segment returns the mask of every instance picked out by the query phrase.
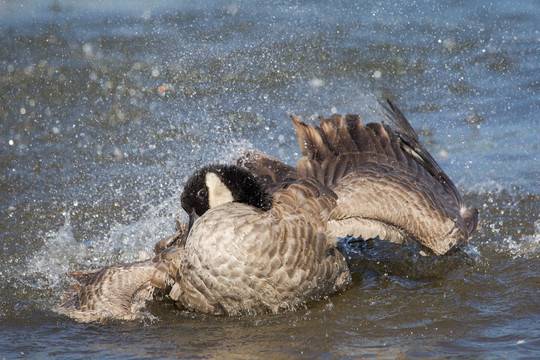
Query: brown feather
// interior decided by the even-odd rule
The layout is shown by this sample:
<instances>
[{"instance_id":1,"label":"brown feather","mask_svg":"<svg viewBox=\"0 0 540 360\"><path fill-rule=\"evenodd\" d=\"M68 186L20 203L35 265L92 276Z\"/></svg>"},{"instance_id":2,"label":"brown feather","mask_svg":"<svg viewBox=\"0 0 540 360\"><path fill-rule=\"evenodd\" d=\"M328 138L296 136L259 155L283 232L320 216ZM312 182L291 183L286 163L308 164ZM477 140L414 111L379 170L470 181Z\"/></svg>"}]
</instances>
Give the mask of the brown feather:
<instances>
[{"instance_id":1,"label":"brown feather","mask_svg":"<svg viewBox=\"0 0 540 360\"><path fill-rule=\"evenodd\" d=\"M294 309L308 301L320 298L346 287L352 278L345 259L337 249L337 239L347 235L384 239L398 243L416 241L426 250L440 256L453 248L465 246L470 236L478 227L478 210L465 206L456 187L420 142L417 135L399 109L388 100L388 105L382 107L383 124L370 123L364 126L359 115L333 115L328 118L320 118L320 126L310 126L291 115L303 156L294 167L264 154L246 153L237 163L259 177L273 198L272 209L265 211L240 203L227 203L211 209L196 221L188 234L185 226L179 226L179 233L156 244L152 260L71 273L78 283L73 285L65 302L56 310L80 321L102 321L109 318L132 319L139 317L146 301L158 290L170 296L182 308L215 314L251 314Z\"/></svg>"},{"instance_id":2,"label":"brown feather","mask_svg":"<svg viewBox=\"0 0 540 360\"><path fill-rule=\"evenodd\" d=\"M336 205L336 200L331 196L324 195L326 187L313 179L304 179L274 193L274 207L265 214L243 204L231 203L210 210L195 223L186 246L182 267L182 276L178 281L178 291L173 297L186 309L229 315L274 312L296 308L307 301L316 299L345 287L350 280L349 270L342 254L331 249L335 248L336 239L327 237L325 233L327 219L331 211ZM209 269L206 264L214 264Z\"/></svg>"}]
</instances>

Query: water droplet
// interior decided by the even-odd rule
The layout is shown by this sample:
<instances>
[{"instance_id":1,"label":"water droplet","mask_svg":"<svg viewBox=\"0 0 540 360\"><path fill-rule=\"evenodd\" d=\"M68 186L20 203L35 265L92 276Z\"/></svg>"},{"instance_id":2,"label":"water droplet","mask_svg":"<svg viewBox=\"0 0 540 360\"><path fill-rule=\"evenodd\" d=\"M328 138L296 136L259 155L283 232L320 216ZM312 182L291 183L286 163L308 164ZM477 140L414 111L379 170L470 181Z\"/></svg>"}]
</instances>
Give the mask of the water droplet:
<instances>
[{"instance_id":1,"label":"water droplet","mask_svg":"<svg viewBox=\"0 0 540 360\"><path fill-rule=\"evenodd\" d=\"M82 47L82 49L85 55L90 57L91 56L93 55L92 46L89 44L84 44Z\"/></svg>"},{"instance_id":2,"label":"water droplet","mask_svg":"<svg viewBox=\"0 0 540 360\"><path fill-rule=\"evenodd\" d=\"M323 85L324 87L324 81L322 79L316 78L314 78L309 81L309 84L313 89L317 89L322 87Z\"/></svg>"}]
</instances>

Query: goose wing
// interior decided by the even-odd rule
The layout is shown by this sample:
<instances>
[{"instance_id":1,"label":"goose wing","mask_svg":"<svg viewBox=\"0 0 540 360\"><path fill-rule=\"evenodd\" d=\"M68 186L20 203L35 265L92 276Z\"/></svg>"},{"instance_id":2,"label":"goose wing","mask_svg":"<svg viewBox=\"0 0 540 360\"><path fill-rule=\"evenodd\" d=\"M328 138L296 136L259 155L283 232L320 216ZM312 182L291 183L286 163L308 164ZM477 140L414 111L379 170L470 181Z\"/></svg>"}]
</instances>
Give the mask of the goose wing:
<instances>
[{"instance_id":1,"label":"goose wing","mask_svg":"<svg viewBox=\"0 0 540 360\"><path fill-rule=\"evenodd\" d=\"M145 300L151 300L153 293L153 285L151 281L158 271L154 262L138 262L130 264L117 265L100 269L82 272L72 272L72 276L79 280L77 284L72 285L71 291L66 295L68 299L54 310L59 313L67 315L80 322L103 321L110 319L132 320L141 316L140 310L144 307Z\"/></svg>"},{"instance_id":2,"label":"goose wing","mask_svg":"<svg viewBox=\"0 0 540 360\"><path fill-rule=\"evenodd\" d=\"M334 191L340 197L339 204L333 215L336 222L329 224L337 236L354 235L367 237L376 236L397 242L412 238L436 254L443 254L453 247L465 245L478 224L478 211L473 207L466 207L455 185L420 142L418 136L397 106L387 99L387 104L378 104L373 114L378 123L369 123L364 125L359 115L348 114L344 117L336 114L327 118L319 117L320 126L311 126L291 115L303 157L299 159L295 167L284 164L278 160L262 154L247 154L238 162L266 179L267 186L275 191L303 178L314 178Z\"/></svg>"},{"instance_id":3,"label":"goose wing","mask_svg":"<svg viewBox=\"0 0 540 360\"><path fill-rule=\"evenodd\" d=\"M464 246L479 220L475 208L465 208L462 198L454 184L420 143L416 134L406 119L396 106L389 102L389 107L384 107L386 123L371 123L364 125L358 115L334 115L328 118L320 118L320 126L311 126L292 116L303 157L297 162L296 171L299 177L308 176L314 177L333 189L340 198L339 205L334 214L335 219L348 226L333 226L338 235L364 235L361 228L380 228L381 232L375 234L381 237L390 236L390 240L401 242L404 238L411 237L436 254L443 254L453 247ZM351 227L357 229L351 234Z\"/></svg>"},{"instance_id":4,"label":"goose wing","mask_svg":"<svg viewBox=\"0 0 540 360\"><path fill-rule=\"evenodd\" d=\"M54 310L59 313L64 314L80 322L91 322L95 321L104 322L111 319L126 320L131 320L144 317L143 310L147 301L152 299L158 291L167 294L177 278L180 260L182 256L185 239L185 235L182 231L156 244L157 253L152 260L116 265L103 268L84 271L73 271L69 273L76 281L64 295L65 301Z\"/></svg>"},{"instance_id":5,"label":"goose wing","mask_svg":"<svg viewBox=\"0 0 540 360\"><path fill-rule=\"evenodd\" d=\"M341 115L335 114L327 118L319 117L320 126L311 126L292 115L291 119L296 130L300 148L304 157L299 160L296 167L288 165L277 159L261 153L248 152L236 162L253 172L271 188L277 190L303 177L314 177L324 184L330 186L336 184L339 180L365 163L374 162L398 167L425 178L430 182L436 181L453 199L460 208L464 206L461 196L455 185L420 142L418 136L398 107L387 99L388 106L381 104L374 112L376 118L380 123L372 122L364 126L359 115L347 114L344 120Z\"/></svg>"},{"instance_id":6,"label":"goose wing","mask_svg":"<svg viewBox=\"0 0 540 360\"><path fill-rule=\"evenodd\" d=\"M468 237L479 227L479 217L478 210L473 207L467 207L464 202L458 189L452 181L421 143L416 133L412 128L404 115L397 106L387 99L388 106L381 104L388 123L396 132L401 140L403 149L421 164L438 182L443 187L446 192L452 196L455 202L459 207L461 216L466 224Z\"/></svg>"}]
</instances>

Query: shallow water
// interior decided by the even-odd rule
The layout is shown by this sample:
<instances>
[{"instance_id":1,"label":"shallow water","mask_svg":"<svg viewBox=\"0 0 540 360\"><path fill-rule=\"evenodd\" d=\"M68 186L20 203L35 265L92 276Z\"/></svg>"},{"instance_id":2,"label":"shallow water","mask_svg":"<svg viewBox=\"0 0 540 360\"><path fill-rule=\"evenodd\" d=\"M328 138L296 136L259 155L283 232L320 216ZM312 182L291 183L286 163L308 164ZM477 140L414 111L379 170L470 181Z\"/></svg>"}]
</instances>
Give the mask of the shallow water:
<instances>
[{"instance_id":1,"label":"shallow water","mask_svg":"<svg viewBox=\"0 0 540 360\"><path fill-rule=\"evenodd\" d=\"M136 1L127 8L118 1L97 1L85 6L78 1L0 1L0 228L0 358L63 358L337 358L532 358L540 356L540 115L540 3L536 1L488 2L416 1L406 5L377 1L340 1L280 2L269 5L246 1L189 3ZM246 149L256 149L294 164L299 152L288 116L291 112L307 120L337 112L365 112L369 96L389 97L401 107L431 152L462 191L467 201L481 209L482 228L464 254L440 258L418 258L405 248L376 243L351 250L354 281L349 290L288 314L227 318L180 312L169 302L152 303L148 310L157 319L104 325L80 324L51 312L69 283L65 271L136 260L148 254L155 242L171 234L182 188L193 169L210 162L231 162Z\"/></svg>"}]
</instances>

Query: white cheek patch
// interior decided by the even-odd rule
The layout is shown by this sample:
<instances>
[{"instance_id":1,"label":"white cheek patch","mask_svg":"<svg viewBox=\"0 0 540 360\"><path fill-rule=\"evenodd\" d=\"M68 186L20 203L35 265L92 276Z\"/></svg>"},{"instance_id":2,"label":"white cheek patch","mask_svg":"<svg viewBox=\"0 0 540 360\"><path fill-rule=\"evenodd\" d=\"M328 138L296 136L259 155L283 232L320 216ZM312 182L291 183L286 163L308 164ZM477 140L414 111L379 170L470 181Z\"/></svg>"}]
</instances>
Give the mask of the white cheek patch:
<instances>
[{"instance_id":1,"label":"white cheek patch","mask_svg":"<svg viewBox=\"0 0 540 360\"><path fill-rule=\"evenodd\" d=\"M222 204L235 201L231 192L215 173L210 172L206 174L205 180L208 191L209 208L213 208Z\"/></svg>"}]
</instances>

